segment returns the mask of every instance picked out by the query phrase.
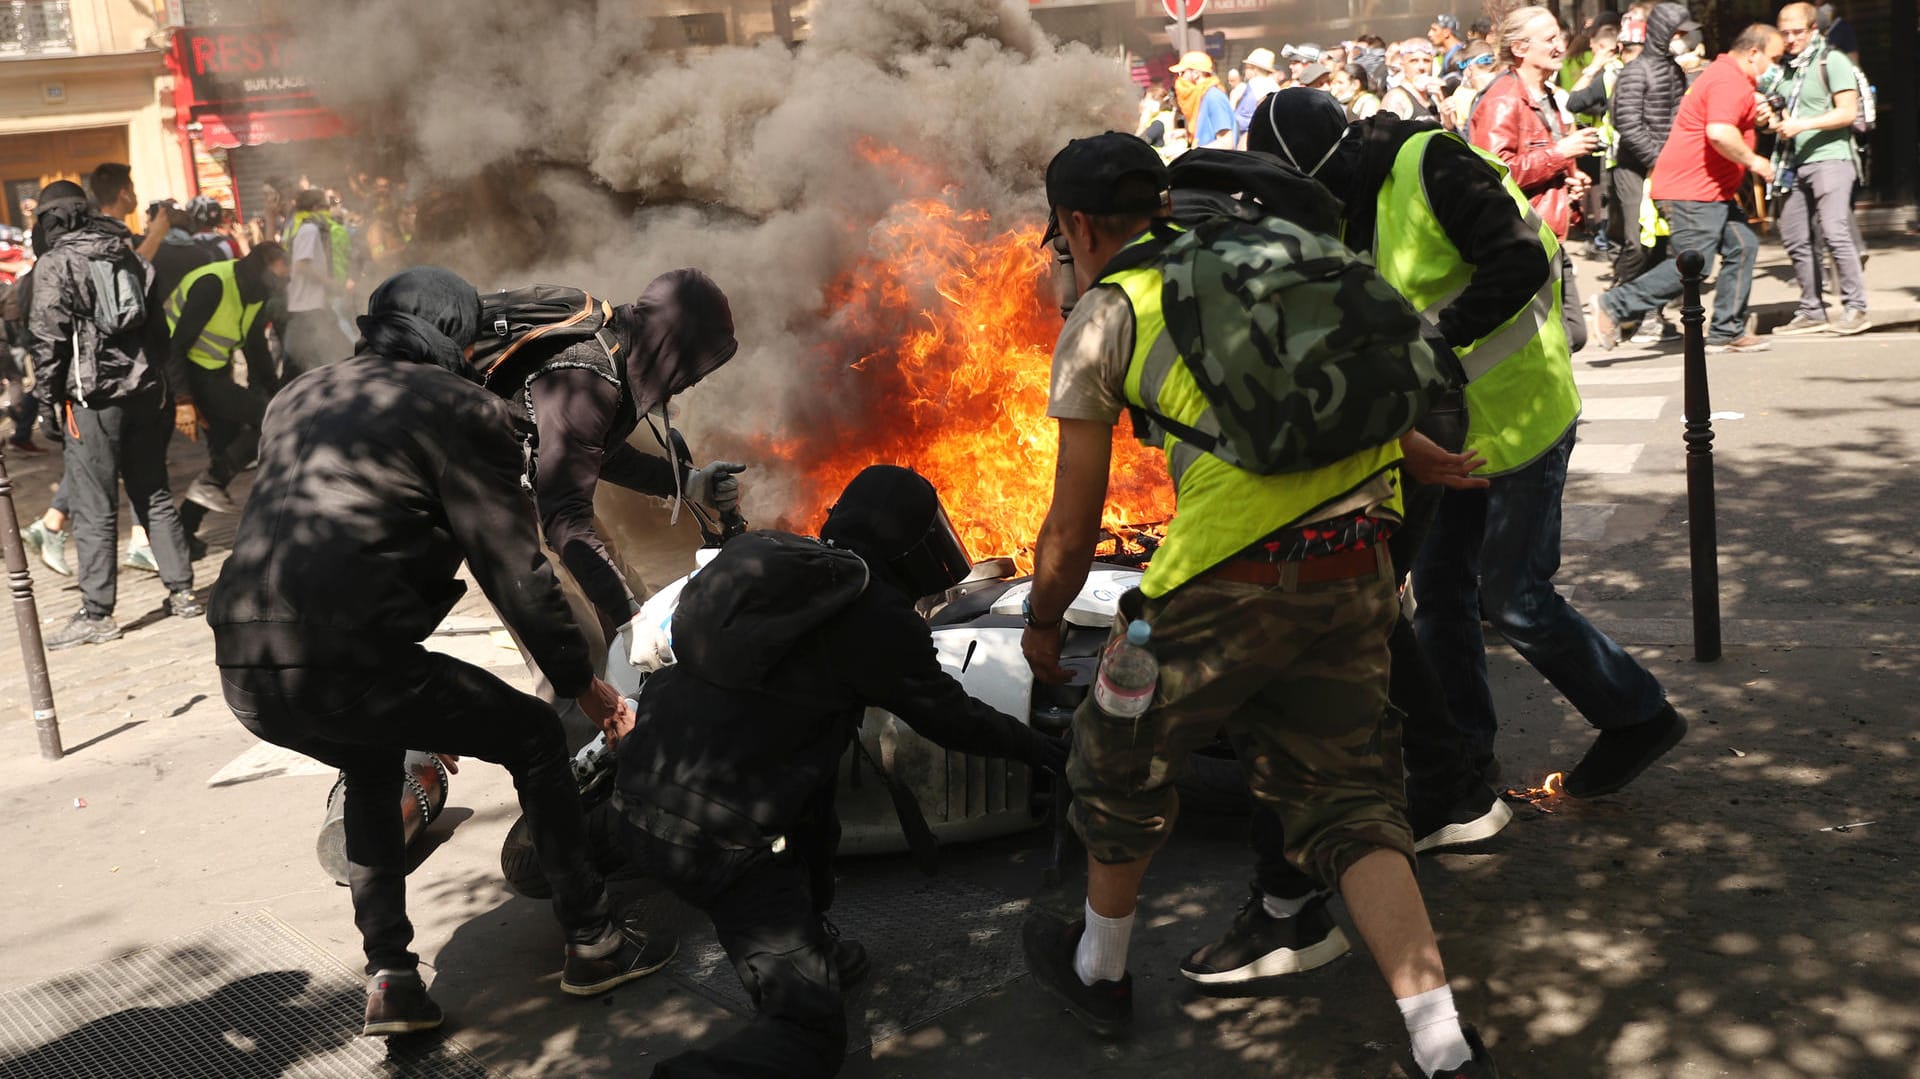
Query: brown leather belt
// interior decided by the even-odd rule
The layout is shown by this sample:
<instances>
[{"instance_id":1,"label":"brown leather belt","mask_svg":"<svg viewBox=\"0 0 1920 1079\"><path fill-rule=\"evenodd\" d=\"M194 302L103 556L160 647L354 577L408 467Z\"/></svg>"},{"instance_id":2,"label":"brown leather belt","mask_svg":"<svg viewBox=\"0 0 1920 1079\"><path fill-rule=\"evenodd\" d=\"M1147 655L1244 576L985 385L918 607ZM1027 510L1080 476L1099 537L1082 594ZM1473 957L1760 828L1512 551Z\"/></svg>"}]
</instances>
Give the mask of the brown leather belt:
<instances>
[{"instance_id":1,"label":"brown leather belt","mask_svg":"<svg viewBox=\"0 0 1920 1079\"><path fill-rule=\"evenodd\" d=\"M1309 584L1360 578L1381 571L1385 552L1384 545L1338 552L1330 555L1294 562L1275 562L1240 558L1227 561L1200 575L1205 578L1242 583L1274 586L1283 584L1289 567L1296 571L1294 579L1297 584Z\"/></svg>"}]
</instances>

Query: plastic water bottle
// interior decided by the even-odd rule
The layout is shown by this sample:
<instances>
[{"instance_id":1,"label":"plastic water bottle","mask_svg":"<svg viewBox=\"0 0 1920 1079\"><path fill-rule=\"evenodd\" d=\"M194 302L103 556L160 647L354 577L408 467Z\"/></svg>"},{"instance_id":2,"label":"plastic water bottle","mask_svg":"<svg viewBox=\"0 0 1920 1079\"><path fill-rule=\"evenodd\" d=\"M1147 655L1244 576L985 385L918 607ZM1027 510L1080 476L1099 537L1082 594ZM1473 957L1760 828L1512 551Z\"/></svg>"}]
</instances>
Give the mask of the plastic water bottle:
<instances>
[{"instance_id":1,"label":"plastic water bottle","mask_svg":"<svg viewBox=\"0 0 1920 1079\"><path fill-rule=\"evenodd\" d=\"M1152 629L1146 621L1137 619L1130 622L1124 636L1112 642L1103 653L1093 688L1096 705L1109 716L1122 719L1137 719L1150 708L1157 684L1158 664L1148 647Z\"/></svg>"}]
</instances>

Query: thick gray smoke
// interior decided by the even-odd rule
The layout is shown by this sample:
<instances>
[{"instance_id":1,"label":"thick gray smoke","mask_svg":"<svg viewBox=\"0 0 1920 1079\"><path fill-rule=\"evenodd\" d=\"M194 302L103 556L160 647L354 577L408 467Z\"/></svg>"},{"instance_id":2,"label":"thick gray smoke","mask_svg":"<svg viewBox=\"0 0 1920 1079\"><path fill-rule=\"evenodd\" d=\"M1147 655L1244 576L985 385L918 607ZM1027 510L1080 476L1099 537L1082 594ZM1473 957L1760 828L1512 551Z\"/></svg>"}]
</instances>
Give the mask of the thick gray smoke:
<instances>
[{"instance_id":1,"label":"thick gray smoke","mask_svg":"<svg viewBox=\"0 0 1920 1079\"><path fill-rule=\"evenodd\" d=\"M1132 124L1135 93L1118 59L1051 42L1033 26L1023 0L813 0L811 39L795 49L777 42L704 50L648 50L650 3L627 0L532 4L519 0L348 0L302 37L312 69L328 75L321 93L408 145L411 184L461 193L462 228L430 254L488 289L541 281L576 284L619 301L632 297L657 273L688 264L708 270L732 298L742 349L739 358L680 402L683 425L702 455L888 406L852 373L821 365L820 350L840 344L828 307L829 288L880 243L875 225L912 212L907 201L928 195L991 214L994 230L1034 224L1044 212L1043 165L1068 138ZM762 468L747 508L766 521L788 510L776 468Z\"/></svg>"}]
</instances>

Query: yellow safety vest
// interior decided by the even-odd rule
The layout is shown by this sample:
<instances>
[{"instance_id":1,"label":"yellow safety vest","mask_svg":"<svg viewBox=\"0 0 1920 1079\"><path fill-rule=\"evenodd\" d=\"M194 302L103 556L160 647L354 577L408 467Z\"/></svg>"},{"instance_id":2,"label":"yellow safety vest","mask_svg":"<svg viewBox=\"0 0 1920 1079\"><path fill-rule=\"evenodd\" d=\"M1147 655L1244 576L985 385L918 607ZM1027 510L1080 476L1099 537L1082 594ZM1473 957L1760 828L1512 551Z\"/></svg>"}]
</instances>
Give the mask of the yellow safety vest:
<instances>
[{"instance_id":1,"label":"yellow safety vest","mask_svg":"<svg viewBox=\"0 0 1920 1079\"><path fill-rule=\"evenodd\" d=\"M1176 495L1177 512L1140 585L1148 597L1163 596L1280 528L1317 519L1315 511L1330 506L1394 465L1402 456L1397 440L1363 451L1319 469L1266 476L1241 469L1156 429L1154 441L1164 448ZM1134 347L1123 392L1128 403L1194 429L1210 429L1210 406L1166 331L1162 299L1163 276L1157 268L1139 267L1110 274L1100 284L1119 288L1129 300L1134 318ZM1397 514L1401 506L1398 475L1394 470L1389 508Z\"/></svg>"},{"instance_id":2,"label":"yellow safety vest","mask_svg":"<svg viewBox=\"0 0 1920 1079\"><path fill-rule=\"evenodd\" d=\"M335 280L344 284L350 274L351 250L351 232L329 214L318 211L302 211L294 214L284 229L282 243L291 259L295 239L300 229L310 221L317 222L327 243L330 261L329 270Z\"/></svg>"},{"instance_id":3,"label":"yellow safety vest","mask_svg":"<svg viewBox=\"0 0 1920 1079\"><path fill-rule=\"evenodd\" d=\"M189 359L204 369L217 370L229 365L233 351L244 342L264 305L264 301L243 305L235 276L236 261L228 260L205 265L188 272L163 306L170 338L175 330L190 290L202 277L213 276L223 284L221 301L189 350Z\"/></svg>"},{"instance_id":4,"label":"yellow safety vest","mask_svg":"<svg viewBox=\"0 0 1920 1079\"><path fill-rule=\"evenodd\" d=\"M1482 338L1456 351L1468 378L1465 394L1470 417L1465 449L1478 452L1489 462L1477 475L1496 476L1523 468L1554 446L1576 421L1582 404L1572 374L1569 345L1562 316L1560 247L1550 227L1540 220L1496 156L1474 149L1501 174L1502 181L1528 225L1536 229L1550 269L1549 278L1529 304ZM1465 290L1475 268L1462 257L1436 218L1425 190L1422 162L1429 141L1458 136L1436 131L1416 135L1403 145L1378 196L1373 257L1382 276L1430 321Z\"/></svg>"}]
</instances>

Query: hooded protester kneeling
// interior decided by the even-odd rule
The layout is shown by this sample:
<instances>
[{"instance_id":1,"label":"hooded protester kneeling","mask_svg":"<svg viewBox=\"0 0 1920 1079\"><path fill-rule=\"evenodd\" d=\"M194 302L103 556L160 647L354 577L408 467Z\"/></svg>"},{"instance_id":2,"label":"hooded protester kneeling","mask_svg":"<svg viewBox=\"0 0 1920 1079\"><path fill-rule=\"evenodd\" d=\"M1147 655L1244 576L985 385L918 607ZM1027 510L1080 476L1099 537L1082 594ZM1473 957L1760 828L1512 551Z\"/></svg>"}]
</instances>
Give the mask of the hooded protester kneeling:
<instances>
[{"instance_id":1,"label":"hooded protester kneeling","mask_svg":"<svg viewBox=\"0 0 1920 1079\"><path fill-rule=\"evenodd\" d=\"M613 924L603 881L587 856L584 823L558 719L551 707L475 667L421 646L465 590L454 577L462 562L556 688L609 733L632 722L615 689L593 676L586 643L543 555L522 488L522 447L505 403L478 385L466 360L481 319L481 300L471 285L446 270L422 266L395 275L373 292L353 358L309 372L281 391L265 413L254 493L239 519L232 552L215 587L210 616L226 701L242 724L259 737L339 767L345 778L345 843L352 900L370 975L364 1034L385 1035L435 1028L443 1016L419 977L405 905L406 856L401 816L402 756L409 748L478 758L505 766L513 776L566 939L562 990L575 995L594 995L658 970L675 954L674 939Z\"/></svg>"},{"instance_id":2,"label":"hooded protester kneeling","mask_svg":"<svg viewBox=\"0 0 1920 1079\"><path fill-rule=\"evenodd\" d=\"M634 861L707 915L758 1008L748 1027L712 1047L665 1060L651 1072L657 1079L708 1076L824 1077L837 1074L846 1058L843 991L868 970L864 947L840 938L824 915L833 900L832 861L841 835L835 803L836 773L870 706L884 709L939 745L959 752L1017 760L1058 773L1065 765L1066 747L968 695L936 658L930 627L914 608L915 600L956 585L971 568L930 483L909 469L877 464L856 475L829 514L819 540L775 531L753 531L733 539L684 588L671 624L676 662L648 677L639 698L635 728L619 745L616 802Z\"/></svg>"}]
</instances>

